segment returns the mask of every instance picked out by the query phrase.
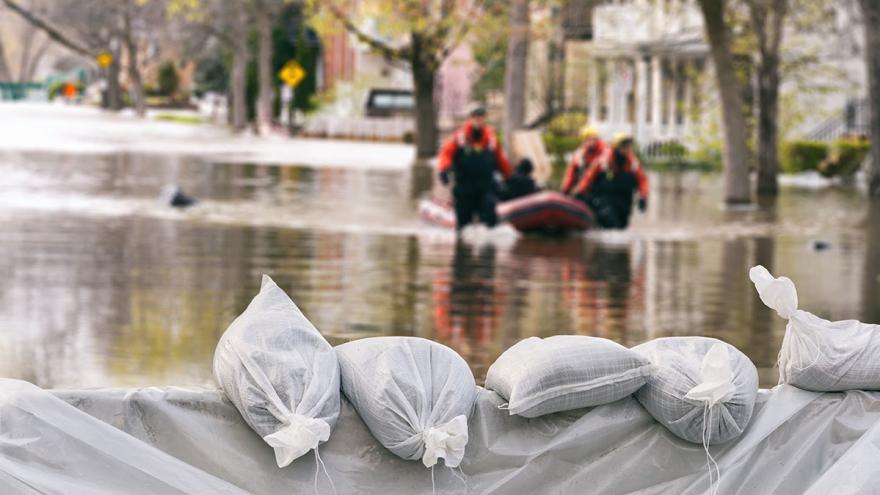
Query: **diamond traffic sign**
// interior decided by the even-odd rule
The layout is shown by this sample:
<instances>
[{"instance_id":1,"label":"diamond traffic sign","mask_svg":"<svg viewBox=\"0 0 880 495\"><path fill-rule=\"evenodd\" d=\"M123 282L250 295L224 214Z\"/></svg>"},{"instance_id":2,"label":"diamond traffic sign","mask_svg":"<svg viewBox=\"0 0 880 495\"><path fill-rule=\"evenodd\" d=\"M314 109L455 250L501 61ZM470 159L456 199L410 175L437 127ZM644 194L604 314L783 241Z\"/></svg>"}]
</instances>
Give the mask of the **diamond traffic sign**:
<instances>
[{"instance_id":1,"label":"diamond traffic sign","mask_svg":"<svg viewBox=\"0 0 880 495\"><path fill-rule=\"evenodd\" d=\"M278 75L282 82L291 87L295 87L304 79L306 72L298 62L293 59L285 64L283 68L279 71Z\"/></svg>"}]
</instances>

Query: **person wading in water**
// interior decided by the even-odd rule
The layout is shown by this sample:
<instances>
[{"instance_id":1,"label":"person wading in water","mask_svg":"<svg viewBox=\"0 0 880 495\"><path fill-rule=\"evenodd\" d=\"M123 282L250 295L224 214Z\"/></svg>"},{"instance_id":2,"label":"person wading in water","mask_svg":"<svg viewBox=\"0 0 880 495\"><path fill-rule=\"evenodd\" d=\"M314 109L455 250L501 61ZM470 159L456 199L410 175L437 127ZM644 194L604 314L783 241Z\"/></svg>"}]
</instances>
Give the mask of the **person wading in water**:
<instances>
[{"instance_id":1,"label":"person wading in water","mask_svg":"<svg viewBox=\"0 0 880 495\"><path fill-rule=\"evenodd\" d=\"M499 171L505 180L511 176L511 167L508 160L499 146L493 129L486 124L486 109L481 106L475 106L470 112L470 117L466 123L451 135L442 147L438 160L439 179L445 185L450 184L450 171L454 179L452 193L456 216L456 230L459 231L474 220L474 216L478 214L480 222L492 228L497 224L496 204L497 194L494 174Z\"/></svg>"},{"instance_id":2,"label":"person wading in water","mask_svg":"<svg viewBox=\"0 0 880 495\"><path fill-rule=\"evenodd\" d=\"M638 159L633 151L633 139L629 134L621 133L614 137L612 148L605 153L599 163L588 170L580 188L574 192L595 212L599 225L604 228L623 229L628 226L633 206L634 193L638 193L638 204L640 211L646 211L649 189L648 179Z\"/></svg>"}]
</instances>

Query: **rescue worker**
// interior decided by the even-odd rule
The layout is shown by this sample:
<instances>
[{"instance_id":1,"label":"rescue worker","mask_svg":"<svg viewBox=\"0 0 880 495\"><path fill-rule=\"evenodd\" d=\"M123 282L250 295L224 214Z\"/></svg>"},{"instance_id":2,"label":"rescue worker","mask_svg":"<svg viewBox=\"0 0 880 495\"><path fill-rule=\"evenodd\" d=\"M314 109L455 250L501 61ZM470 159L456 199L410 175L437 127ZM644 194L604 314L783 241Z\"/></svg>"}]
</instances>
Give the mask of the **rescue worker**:
<instances>
[{"instance_id":1,"label":"rescue worker","mask_svg":"<svg viewBox=\"0 0 880 495\"><path fill-rule=\"evenodd\" d=\"M586 175L586 171L596 164L606 151L607 147L606 143L601 139L598 132L593 126L585 125L580 132L580 136L583 141L580 147L575 151L566 169L561 186L561 192L564 194L570 194L577 190L582 189L582 182Z\"/></svg>"},{"instance_id":2,"label":"rescue worker","mask_svg":"<svg viewBox=\"0 0 880 495\"><path fill-rule=\"evenodd\" d=\"M506 181L505 186L499 195L501 200L512 200L532 194L540 190L532 176L533 168L532 161L526 158L520 161L516 168L516 172Z\"/></svg>"},{"instance_id":3,"label":"rescue worker","mask_svg":"<svg viewBox=\"0 0 880 495\"><path fill-rule=\"evenodd\" d=\"M574 192L592 208L600 225L605 228L622 229L627 227L631 216L634 192L639 194L638 206L641 211L646 211L649 189L647 176L633 150L633 138L625 133L620 133L613 139L612 148L604 153L598 164L588 170L580 188Z\"/></svg>"},{"instance_id":4,"label":"rescue worker","mask_svg":"<svg viewBox=\"0 0 880 495\"><path fill-rule=\"evenodd\" d=\"M443 146L438 158L439 179L445 185L449 184L451 171L455 179L452 193L456 215L456 229L460 230L473 221L474 216L478 214L481 222L490 227L497 225L495 172L499 172L505 180L511 176L510 164L497 142L493 129L486 124L486 109L481 106L474 106L470 112L470 118L461 128L454 132Z\"/></svg>"}]
</instances>

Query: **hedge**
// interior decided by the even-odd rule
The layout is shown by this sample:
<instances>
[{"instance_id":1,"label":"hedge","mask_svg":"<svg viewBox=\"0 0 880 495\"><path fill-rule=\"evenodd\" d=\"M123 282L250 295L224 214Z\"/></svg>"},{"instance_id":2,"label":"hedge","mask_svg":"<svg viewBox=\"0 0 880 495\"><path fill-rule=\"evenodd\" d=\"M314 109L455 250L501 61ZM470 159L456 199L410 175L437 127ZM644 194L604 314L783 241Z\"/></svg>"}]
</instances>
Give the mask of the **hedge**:
<instances>
[{"instance_id":1,"label":"hedge","mask_svg":"<svg viewBox=\"0 0 880 495\"><path fill-rule=\"evenodd\" d=\"M823 176L830 177L838 175L846 176L854 174L861 166L870 151L870 142L865 139L859 139L845 138L835 142L829 155L820 165L818 169Z\"/></svg>"},{"instance_id":2,"label":"hedge","mask_svg":"<svg viewBox=\"0 0 880 495\"><path fill-rule=\"evenodd\" d=\"M827 143L819 141L801 140L785 142L782 147L780 159L782 171L786 173L796 173L817 170L819 163L828 156L829 148Z\"/></svg>"}]
</instances>

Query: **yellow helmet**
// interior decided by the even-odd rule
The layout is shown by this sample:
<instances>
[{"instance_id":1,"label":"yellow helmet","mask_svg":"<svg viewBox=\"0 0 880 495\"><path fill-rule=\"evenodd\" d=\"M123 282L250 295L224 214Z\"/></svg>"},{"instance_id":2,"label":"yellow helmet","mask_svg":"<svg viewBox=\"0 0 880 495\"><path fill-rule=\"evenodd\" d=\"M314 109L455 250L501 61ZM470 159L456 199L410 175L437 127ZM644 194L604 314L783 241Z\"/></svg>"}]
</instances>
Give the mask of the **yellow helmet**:
<instances>
[{"instance_id":1,"label":"yellow helmet","mask_svg":"<svg viewBox=\"0 0 880 495\"><path fill-rule=\"evenodd\" d=\"M616 147L620 145L626 141L633 141L632 135L626 132L618 132L613 136L612 143L612 147Z\"/></svg>"},{"instance_id":2,"label":"yellow helmet","mask_svg":"<svg viewBox=\"0 0 880 495\"><path fill-rule=\"evenodd\" d=\"M594 127L586 123L580 130L580 137L583 139L591 138L595 138L599 136L598 130Z\"/></svg>"}]
</instances>

